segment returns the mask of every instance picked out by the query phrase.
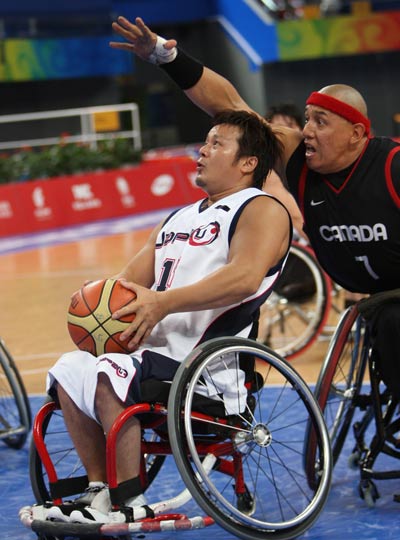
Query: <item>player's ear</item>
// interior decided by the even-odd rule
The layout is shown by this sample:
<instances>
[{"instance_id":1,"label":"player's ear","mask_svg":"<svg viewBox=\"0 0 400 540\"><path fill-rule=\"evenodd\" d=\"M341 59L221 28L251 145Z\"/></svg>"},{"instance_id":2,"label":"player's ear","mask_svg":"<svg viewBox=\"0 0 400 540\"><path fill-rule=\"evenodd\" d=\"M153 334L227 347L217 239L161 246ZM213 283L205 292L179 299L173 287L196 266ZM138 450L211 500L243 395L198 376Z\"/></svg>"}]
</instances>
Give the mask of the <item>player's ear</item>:
<instances>
[{"instance_id":1,"label":"player's ear","mask_svg":"<svg viewBox=\"0 0 400 540\"><path fill-rule=\"evenodd\" d=\"M358 142L364 137L366 129L364 125L361 123L355 123L357 124L353 124L353 133L351 138L351 142L357 143Z\"/></svg>"},{"instance_id":2,"label":"player's ear","mask_svg":"<svg viewBox=\"0 0 400 540\"><path fill-rule=\"evenodd\" d=\"M244 172L246 173L250 173L254 171L257 166L258 162L258 158L255 156L249 156L244 159L244 161L242 167Z\"/></svg>"}]
</instances>

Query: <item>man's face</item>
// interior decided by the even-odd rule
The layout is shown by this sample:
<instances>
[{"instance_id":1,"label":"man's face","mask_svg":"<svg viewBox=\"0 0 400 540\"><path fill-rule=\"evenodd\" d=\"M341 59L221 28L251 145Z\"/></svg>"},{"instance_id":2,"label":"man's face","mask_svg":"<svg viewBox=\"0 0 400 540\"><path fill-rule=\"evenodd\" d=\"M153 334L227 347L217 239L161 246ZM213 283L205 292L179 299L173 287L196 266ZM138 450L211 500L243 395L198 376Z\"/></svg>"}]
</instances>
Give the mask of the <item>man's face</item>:
<instances>
[{"instance_id":1,"label":"man's face","mask_svg":"<svg viewBox=\"0 0 400 540\"><path fill-rule=\"evenodd\" d=\"M241 175L240 168L240 160L235 159L238 151L238 138L240 134L239 128L235 126L225 124L221 124L213 127L209 132L205 143L200 149L197 170L196 184L210 194L221 193L230 189L230 187L236 185Z\"/></svg>"},{"instance_id":2,"label":"man's face","mask_svg":"<svg viewBox=\"0 0 400 540\"><path fill-rule=\"evenodd\" d=\"M341 170L348 166L348 151L350 139L353 133L353 126L350 122L334 113L315 105L307 105L305 113L305 126L303 130L303 134L306 147L306 161L307 165L310 169L320 173L333 173Z\"/></svg>"}]
</instances>

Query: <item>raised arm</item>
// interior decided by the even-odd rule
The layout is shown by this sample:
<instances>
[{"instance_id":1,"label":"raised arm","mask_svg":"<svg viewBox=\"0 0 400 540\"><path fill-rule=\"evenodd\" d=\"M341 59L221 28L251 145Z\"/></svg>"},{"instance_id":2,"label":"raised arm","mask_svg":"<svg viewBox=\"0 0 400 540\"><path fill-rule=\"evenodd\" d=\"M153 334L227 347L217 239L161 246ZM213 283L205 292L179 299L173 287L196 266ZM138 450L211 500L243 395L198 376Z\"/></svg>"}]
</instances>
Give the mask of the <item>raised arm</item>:
<instances>
[{"instance_id":1,"label":"raised arm","mask_svg":"<svg viewBox=\"0 0 400 540\"><path fill-rule=\"evenodd\" d=\"M191 73L189 61L182 64L182 74L185 78L183 86L176 81L191 101L212 117L219 111L225 109L250 110L250 108L238 93L234 87L228 80L208 68L204 67L195 60L190 58L191 62L196 62L195 70ZM125 40L125 42L111 42L109 46L113 48L132 52L144 60L159 65L168 72L168 64L176 59L178 52L176 48L177 43L174 39L166 40L151 31L141 18L137 17L134 24L124 17L120 16L112 25L113 30ZM183 60L187 60L187 55L182 51L178 51L181 57L186 56ZM195 82L194 86L184 87L191 83L191 75ZM176 74L176 67L174 73Z\"/></svg>"},{"instance_id":2,"label":"raised arm","mask_svg":"<svg viewBox=\"0 0 400 540\"><path fill-rule=\"evenodd\" d=\"M155 33L147 26L141 18L137 17L133 23L121 15L112 25L114 32L124 39L124 42L109 42L112 48L130 52L138 56L145 61L153 63L161 67L182 90L193 103L211 116L224 109L247 110L252 110L239 94L233 85L226 78L206 67L177 47L177 42L173 39L166 40ZM296 130L279 126L271 126L283 144L283 162L276 167L282 177L289 158L302 139L302 135Z\"/></svg>"}]
</instances>

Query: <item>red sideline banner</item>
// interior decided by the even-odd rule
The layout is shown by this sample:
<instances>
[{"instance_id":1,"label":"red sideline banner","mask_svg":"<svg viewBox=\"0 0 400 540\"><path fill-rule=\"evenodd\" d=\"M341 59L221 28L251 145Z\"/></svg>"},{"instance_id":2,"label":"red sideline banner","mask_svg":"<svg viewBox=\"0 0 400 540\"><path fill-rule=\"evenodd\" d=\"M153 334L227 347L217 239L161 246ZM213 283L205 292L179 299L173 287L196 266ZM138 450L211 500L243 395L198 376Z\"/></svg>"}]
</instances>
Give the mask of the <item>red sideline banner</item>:
<instances>
[{"instance_id":1,"label":"red sideline banner","mask_svg":"<svg viewBox=\"0 0 400 540\"><path fill-rule=\"evenodd\" d=\"M184 205L205 197L205 193L194 184L196 164L191 158L178 158L144 162L134 167L48 179L8 184L0 186L0 237L29 233L100 220Z\"/></svg>"}]
</instances>

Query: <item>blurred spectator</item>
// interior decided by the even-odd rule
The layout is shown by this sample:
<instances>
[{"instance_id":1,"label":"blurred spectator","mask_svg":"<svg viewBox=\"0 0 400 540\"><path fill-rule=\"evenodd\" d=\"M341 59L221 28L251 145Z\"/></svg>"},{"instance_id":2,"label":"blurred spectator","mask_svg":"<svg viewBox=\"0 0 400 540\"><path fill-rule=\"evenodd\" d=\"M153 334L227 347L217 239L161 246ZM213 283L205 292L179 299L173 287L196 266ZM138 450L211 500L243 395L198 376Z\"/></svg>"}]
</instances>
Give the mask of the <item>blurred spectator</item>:
<instances>
[{"instance_id":1,"label":"blurred spectator","mask_svg":"<svg viewBox=\"0 0 400 540\"><path fill-rule=\"evenodd\" d=\"M318 13L324 16L334 15L343 12L344 7L349 7L349 1L345 2L341 0L264 0L259 0L259 2L270 16L276 20L285 20L302 18L306 9L316 7L318 11Z\"/></svg>"},{"instance_id":2,"label":"blurred spectator","mask_svg":"<svg viewBox=\"0 0 400 540\"><path fill-rule=\"evenodd\" d=\"M275 19L279 20L283 20L299 18L302 16L302 10L303 0L259 0L260 4L264 7L268 14Z\"/></svg>"},{"instance_id":3,"label":"blurred spectator","mask_svg":"<svg viewBox=\"0 0 400 540\"><path fill-rule=\"evenodd\" d=\"M276 105L272 105L266 113L265 118L271 123L277 125L281 125L285 126L302 131L304 122L302 113L300 111L297 106L292 103L281 103Z\"/></svg>"},{"instance_id":4,"label":"blurred spectator","mask_svg":"<svg viewBox=\"0 0 400 540\"><path fill-rule=\"evenodd\" d=\"M321 0L320 7L321 14L325 16L333 15L341 12L343 5L341 4L343 4L342 0Z\"/></svg>"}]
</instances>

